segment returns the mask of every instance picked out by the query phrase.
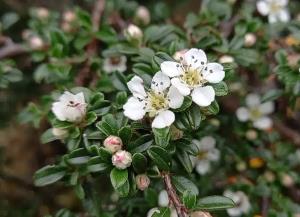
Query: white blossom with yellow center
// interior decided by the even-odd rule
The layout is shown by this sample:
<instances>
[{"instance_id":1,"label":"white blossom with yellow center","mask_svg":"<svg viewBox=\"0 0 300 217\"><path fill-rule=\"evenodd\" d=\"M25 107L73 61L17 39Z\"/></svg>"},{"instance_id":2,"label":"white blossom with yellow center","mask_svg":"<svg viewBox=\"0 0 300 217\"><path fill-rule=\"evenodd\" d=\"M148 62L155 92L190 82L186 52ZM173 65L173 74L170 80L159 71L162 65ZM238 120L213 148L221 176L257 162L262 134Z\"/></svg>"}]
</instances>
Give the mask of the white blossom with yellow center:
<instances>
[{"instance_id":1,"label":"white blossom with yellow center","mask_svg":"<svg viewBox=\"0 0 300 217\"><path fill-rule=\"evenodd\" d=\"M161 64L161 71L166 75L170 77L172 85L177 88L180 93L185 96L191 95L193 101L200 106L208 106L214 101L215 97L215 92L212 86L206 84L211 83L219 83L224 79L225 73L221 64L217 63L208 63L206 55L203 50L194 48L192 48L186 52L182 55L179 62L171 61L166 61Z\"/></svg>"},{"instance_id":2,"label":"white blossom with yellow center","mask_svg":"<svg viewBox=\"0 0 300 217\"><path fill-rule=\"evenodd\" d=\"M133 120L140 120L148 113L149 117L154 118L152 125L153 128L163 128L171 125L175 120L175 114L169 109L174 109L178 108L182 105L184 98L176 88L170 85L170 78L159 71L153 77L150 89L146 91L144 87L143 80L138 76L134 76L127 84L130 91L132 92L133 96L129 98L127 102L123 107L124 111L124 115Z\"/></svg>"},{"instance_id":3,"label":"white blossom with yellow center","mask_svg":"<svg viewBox=\"0 0 300 217\"><path fill-rule=\"evenodd\" d=\"M127 60L126 56L112 56L104 59L103 66L103 70L108 73L110 74L110 73L118 71L118 72L122 72L126 71L127 67L126 64Z\"/></svg>"},{"instance_id":4,"label":"white blossom with yellow center","mask_svg":"<svg viewBox=\"0 0 300 217\"><path fill-rule=\"evenodd\" d=\"M286 7L288 3L288 0L261 0L257 2L257 8L258 12L264 16L268 16L269 23L283 22L287 22L290 20L290 16L289 12Z\"/></svg>"},{"instance_id":5,"label":"white blossom with yellow center","mask_svg":"<svg viewBox=\"0 0 300 217\"><path fill-rule=\"evenodd\" d=\"M214 162L219 161L220 157L220 152L216 147L216 140L211 136L204 136L200 141L195 139L191 142L197 145L199 151L197 156L192 156L191 159L195 167L196 171L199 175L203 175L209 172L211 168L211 163Z\"/></svg>"},{"instance_id":6,"label":"white blossom with yellow center","mask_svg":"<svg viewBox=\"0 0 300 217\"><path fill-rule=\"evenodd\" d=\"M227 212L229 216L234 217L245 216L242 214L246 214L250 211L251 205L249 201L248 197L245 193L241 191L233 192L229 190L226 190L223 195L233 200L236 206L233 208L227 209Z\"/></svg>"},{"instance_id":7,"label":"white blossom with yellow center","mask_svg":"<svg viewBox=\"0 0 300 217\"><path fill-rule=\"evenodd\" d=\"M260 95L254 94L253 93L246 96L245 103L247 107L241 107L237 109L236 114L238 119L243 122L249 121L253 122L253 125L255 128L263 130L268 129L272 126L272 120L270 117L266 116L274 111L274 103L271 101L263 103L261 103Z\"/></svg>"}]
</instances>

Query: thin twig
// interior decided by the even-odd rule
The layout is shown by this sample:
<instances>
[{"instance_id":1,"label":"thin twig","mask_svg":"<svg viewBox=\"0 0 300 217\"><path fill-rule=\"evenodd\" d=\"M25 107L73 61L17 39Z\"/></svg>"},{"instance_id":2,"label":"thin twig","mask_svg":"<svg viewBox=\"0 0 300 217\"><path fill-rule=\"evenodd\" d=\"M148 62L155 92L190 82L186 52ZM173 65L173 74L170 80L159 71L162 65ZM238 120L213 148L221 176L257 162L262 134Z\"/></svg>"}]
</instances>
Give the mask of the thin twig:
<instances>
[{"instance_id":1,"label":"thin twig","mask_svg":"<svg viewBox=\"0 0 300 217\"><path fill-rule=\"evenodd\" d=\"M27 52L27 51L22 45L13 43L10 43L4 46L0 49L0 59L8 58L14 56L23 54Z\"/></svg>"},{"instance_id":2,"label":"thin twig","mask_svg":"<svg viewBox=\"0 0 300 217\"><path fill-rule=\"evenodd\" d=\"M269 203L269 198L264 196L263 198L262 196L262 202L261 213L262 217L268 217Z\"/></svg>"},{"instance_id":3,"label":"thin twig","mask_svg":"<svg viewBox=\"0 0 300 217\"><path fill-rule=\"evenodd\" d=\"M162 174L164 181L166 190L168 194L168 195L174 206L178 215L178 217L188 217L188 212L187 208L183 205L179 198L179 197L176 192L172 184L170 174L168 173L164 173Z\"/></svg>"}]
</instances>

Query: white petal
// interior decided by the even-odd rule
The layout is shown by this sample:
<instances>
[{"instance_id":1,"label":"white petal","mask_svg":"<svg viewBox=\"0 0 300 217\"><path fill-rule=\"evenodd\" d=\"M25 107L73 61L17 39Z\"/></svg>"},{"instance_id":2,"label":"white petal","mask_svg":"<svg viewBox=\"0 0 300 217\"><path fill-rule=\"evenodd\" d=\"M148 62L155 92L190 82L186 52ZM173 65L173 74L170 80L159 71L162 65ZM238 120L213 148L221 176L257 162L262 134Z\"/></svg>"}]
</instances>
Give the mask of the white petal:
<instances>
[{"instance_id":1,"label":"white petal","mask_svg":"<svg viewBox=\"0 0 300 217\"><path fill-rule=\"evenodd\" d=\"M253 107L257 107L260 103L260 96L256 94L251 93L253 94L248 94L246 97L246 98L245 102L247 106L251 108Z\"/></svg>"},{"instance_id":2,"label":"white petal","mask_svg":"<svg viewBox=\"0 0 300 217\"><path fill-rule=\"evenodd\" d=\"M260 1L258 1L257 4L257 9L260 14L264 16L268 15L270 12L270 5L269 5L270 3L265 2L267 1L262 0Z\"/></svg>"},{"instance_id":3,"label":"white petal","mask_svg":"<svg viewBox=\"0 0 300 217\"><path fill-rule=\"evenodd\" d=\"M170 78L166 75L164 74L160 71L156 73L153 78L151 84L151 89L155 91L156 92L161 92L163 91L170 86Z\"/></svg>"},{"instance_id":4,"label":"white petal","mask_svg":"<svg viewBox=\"0 0 300 217\"><path fill-rule=\"evenodd\" d=\"M218 149L214 148L212 149L208 152L208 154L207 158L211 161L218 161L220 158L220 151Z\"/></svg>"},{"instance_id":5,"label":"white petal","mask_svg":"<svg viewBox=\"0 0 300 217\"><path fill-rule=\"evenodd\" d=\"M208 63L206 66L205 70L203 71L203 75L204 79L211 83L218 83L223 80L225 76L225 71L224 73L223 66L221 64L217 63Z\"/></svg>"},{"instance_id":6,"label":"white petal","mask_svg":"<svg viewBox=\"0 0 300 217\"><path fill-rule=\"evenodd\" d=\"M192 100L197 104L204 107L208 106L214 101L215 97L215 93L213 88L211 87L213 86L207 86L203 87L198 87L195 89L194 90L191 95L192 96Z\"/></svg>"},{"instance_id":7,"label":"white petal","mask_svg":"<svg viewBox=\"0 0 300 217\"><path fill-rule=\"evenodd\" d=\"M130 97L127 102L123 105L124 113L125 116L133 120L139 120L143 118L146 112L144 108L145 107L145 103L143 101L139 101L138 99L134 97Z\"/></svg>"},{"instance_id":8,"label":"white petal","mask_svg":"<svg viewBox=\"0 0 300 217\"><path fill-rule=\"evenodd\" d=\"M144 99L146 97L146 93L144 88L143 81L139 76L134 76L127 84L129 89L135 97L142 99Z\"/></svg>"},{"instance_id":9,"label":"white petal","mask_svg":"<svg viewBox=\"0 0 300 217\"><path fill-rule=\"evenodd\" d=\"M238 208L230 208L232 209L227 209L227 212L229 216L234 217L238 217L242 215L242 211Z\"/></svg>"},{"instance_id":10,"label":"white petal","mask_svg":"<svg viewBox=\"0 0 300 217\"><path fill-rule=\"evenodd\" d=\"M271 102L266 102L264 103L259 106L259 110L261 113L267 115L265 114L269 114L273 112L274 110L274 103L270 101Z\"/></svg>"},{"instance_id":11,"label":"white petal","mask_svg":"<svg viewBox=\"0 0 300 217\"><path fill-rule=\"evenodd\" d=\"M169 88L168 97L170 101L169 102L169 107L174 109L179 108L180 108L184 100L184 96L178 91L178 89L173 86L172 86Z\"/></svg>"},{"instance_id":12,"label":"white petal","mask_svg":"<svg viewBox=\"0 0 300 217\"><path fill-rule=\"evenodd\" d=\"M237 109L236 113L238 120L244 122L248 120L249 120L250 114L248 109L244 107L241 107Z\"/></svg>"},{"instance_id":13,"label":"white petal","mask_svg":"<svg viewBox=\"0 0 300 217\"><path fill-rule=\"evenodd\" d=\"M182 82L181 81L179 78L173 78L171 81L172 85L177 88L177 89L182 95L186 96L190 94L190 89L187 85Z\"/></svg>"},{"instance_id":14,"label":"white petal","mask_svg":"<svg viewBox=\"0 0 300 217\"><path fill-rule=\"evenodd\" d=\"M173 112L168 110L160 112L159 112L157 116L154 119L152 123L152 127L155 128L163 128L171 125L175 120L175 116Z\"/></svg>"},{"instance_id":15,"label":"white petal","mask_svg":"<svg viewBox=\"0 0 300 217\"><path fill-rule=\"evenodd\" d=\"M160 191L158 198L158 205L162 207L167 207L169 204L169 198L166 190L161 190L163 191Z\"/></svg>"},{"instance_id":16,"label":"white petal","mask_svg":"<svg viewBox=\"0 0 300 217\"><path fill-rule=\"evenodd\" d=\"M206 64L207 62L207 58L206 55L204 51L200 49L193 48L189 50L184 54L184 60L186 64L191 66L191 68L195 69L201 67L199 68L203 68Z\"/></svg>"},{"instance_id":17,"label":"white petal","mask_svg":"<svg viewBox=\"0 0 300 217\"><path fill-rule=\"evenodd\" d=\"M83 92L81 92L79 93L74 96L75 100L76 103L85 104L85 98Z\"/></svg>"},{"instance_id":18,"label":"white petal","mask_svg":"<svg viewBox=\"0 0 300 217\"><path fill-rule=\"evenodd\" d=\"M265 130L271 128L273 123L271 118L267 117L263 117L261 118L260 118L257 120L253 122L253 126L258 129Z\"/></svg>"},{"instance_id":19,"label":"white petal","mask_svg":"<svg viewBox=\"0 0 300 217\"><path fill-rule=\"evenodd\" d=\"M161 66L161 71L166 75L170 77L173 77L181 75L183 72L183 68L182 70L181 64L173 61L165 61L161 63L160 68Z\"/></svg>"},{"instance_id":20,"label":"white petal","mask_svg":"<svg viewBox=\"0 0 300 217\"><path fill-rule=\"evenodd\" d=\"M203 175L207 173L208 171L209 173L210 167L210 162L207 160L200 160L197 162L196 169L197 173L201 175Z\"/></svg>"},{"instance_id":21,"label":"white petal","mask_svg":"<svg viewBox=\"0 0 300 217\"><path fill-rule=\"evenodd\" d=\"M200 149L198 150L204 150L206 151L214 148L216 144L216 142L215 138L214 138L211 136L205 136L200 140L198 148Z\"/></svg>"},{"instance_id":22,"label":"white petal","mask_svg":"<svg viewBox=\"0 0 300 217\"><path fill-rule=\"evenodd\" d=\"M59 97L59 101L63 102L64 104L68 104L70 100L71 101L75 101L75 95L69 92L70 91L66 91Z\"/></svg>"},{"instance_id":23,"label":"white petal","mask_svg":"<svg viewBox=\"0 0 300 217\"><path fill-rule=\"evenodd\" d=\"M61 102L54 102L52 105L52 111L58 120L62 121L66 121L66 116L65 118L64 112L65 108Z\"/></svg>"},{"instance_id":24,"label":"white petal","mask_svg":"<svg viewBox=\"0 0 300 217\"><path fill-rule=\"evenodd\" d=\"M279 20L282 22L288 22L290 19L290 15L288 10L286 9L282 9L284 10L279 11L277 17L278 15Z\"/></svg>"},{"instance_id":25,"label":"white petal","mask_svg":"<svg viewBox=\"0 0 300 217\"><path fill-rule=\"evenodd\" d=\"M289 1L287 0L277 0L277 3L282 6L286 6L287 5Z\"/></svg>"},{"instance_id":26,"label":"white petal","mask_svg":"<svg viewBox=\"0 0 300 217\"><path fill-rule=\"evenodd\" d=\"M151 217L156 213L160 213L159 209L157 208L154 208L150 209L147 213L147 217Z\"/></svg>"}]
</instances>

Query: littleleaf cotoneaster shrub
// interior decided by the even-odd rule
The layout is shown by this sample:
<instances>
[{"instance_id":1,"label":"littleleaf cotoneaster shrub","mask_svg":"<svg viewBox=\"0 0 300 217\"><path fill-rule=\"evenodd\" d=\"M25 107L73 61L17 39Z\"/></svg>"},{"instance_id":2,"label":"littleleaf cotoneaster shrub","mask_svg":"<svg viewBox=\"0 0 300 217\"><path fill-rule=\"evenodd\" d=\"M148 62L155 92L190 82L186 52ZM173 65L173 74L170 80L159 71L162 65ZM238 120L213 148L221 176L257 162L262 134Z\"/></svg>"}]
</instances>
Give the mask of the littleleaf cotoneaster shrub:
<instances>
[{"instance_id":1,"label":"littleleaf cotoneaster shrub","mask_svg":"<svg viewBox=\"0 0 300 217\"><path fill-rule=\"evenodd\" d=\"M37 84L42 95L20 112L18 120L42 128L41 143L63 144L65 151L34 173L34 186L43 187L54 183L73 188L83 207L72 212L66 209L59 210L54 216L138 216L159 217L246 216L279 217L288 216L299 217L300 167L299 112L300 76L299 69L300 21L296 8L300 10L300 2L283 0L235 1L230 0L202 1L199 13L190 12L178 26L170 18L171 8L164 1L148 2L149 9L135 1L116 0L112 1L97 0L85 3L92 6L91 12L83 6L71 8L61 13L43 8L32 8L27 28L22 33L23 42L11 53L0 54L0 88L9 88L10 83L23 81L21 70L10 58L23 53L29 56L33 73L28 77ZM9 32L4 30L1 34L5 35Z\"/></svg>"}]
</instances>

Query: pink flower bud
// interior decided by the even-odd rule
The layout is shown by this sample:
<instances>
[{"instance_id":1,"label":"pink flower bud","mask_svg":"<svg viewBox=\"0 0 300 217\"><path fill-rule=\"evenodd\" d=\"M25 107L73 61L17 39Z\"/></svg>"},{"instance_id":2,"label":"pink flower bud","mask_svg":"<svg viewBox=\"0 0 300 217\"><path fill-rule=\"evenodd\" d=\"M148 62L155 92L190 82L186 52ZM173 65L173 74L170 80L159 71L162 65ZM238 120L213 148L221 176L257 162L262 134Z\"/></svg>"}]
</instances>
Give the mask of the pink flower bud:
<instances>
[{"instance_id":1,"label":"pink flower bud","mask_svg":"<svg viewBox=\"0 0 300 217\"><path fill-rule=\"evenodd\" d=\"M68 23L69 23L73 22L76 18L76 16L74 12L70 10L65 12L64 12L63 16L63 20Z\"/></svg>"},{"instance_id":2,"label":"pink flower bud","mask_svg":"<svg viewBox=\"0 0 300 217\"><path fill-rule=\"evenodd\" d=\"M45 19L49 17L49 10L47 8L41 7L36 9L36 13L37 17L41 19Z\"/></svg>"},{"instance_id":3,"label":"pink flower bud","mask_svg":"<svg viewBox=\"0 0 300 217\"><path fill-rule=\"evenodd\" d=\"M142 24L146 25L150 23L150 14L149 10L145 7L143 6L139 6L137 9L135 17L136 17L137 21L141 22Z\"/></svg>"},{"instance_id":4,"label":"pink flower bud","mask_svg":"<svg viewBox=\"0 0 300 217\"><path fill-rule=\"evenodd\" d=\"M32 36L29 40L29 45L31 49L35 50L39 50L43 48L44 44L43 40L38 36Z\"/></svg>"},{"instance_id":5,"label":"pink flower bud","mask_svg":"<svg viewBox=\"0 0 300 217\"><path fill-rule=\"evenodd\" d=\"M135 40L141 40L143 36L143 33L141 29L137 26L133 24L131 24L124 30L124 34L127 39L130 40L134 39Z\"/></svg>"},{"instance_id":6,"label":"pink flower bud","mask_svg":"<svg viewBox=\"0 0 300 217\"><path fill-rule=\"evenodd\" d=\"M116 136L110 136L105 139L103 144L105 148L107 148L110 152L114 153L122 149L123 144L121 138L120 138Z\"/></svg>"},{"instance_id":7,"label":"pink flower bud","mask_svg":"<svg viewBox=\"0 0 300 217\"><path fill-rule=\"evenodd\" d=\"M141 174L136 176L136 180L137 188L141 190L142 191L143 191L148 188L149 184L150 184L150 180L148 176L144 174Z\"/></svg>"},{"instance_id":8,"label":"pink flower bud","mask_svg":"<svg viewBox=\"0 0 300 217\"><path fill-rule=\"evenodd\" d=\"M132 161L132 156L129 152L122 150L120 150L116 152L112 157L112 163L116 168L120 169L124 169L130 166Z\"/></svg>"}]
</instances>

